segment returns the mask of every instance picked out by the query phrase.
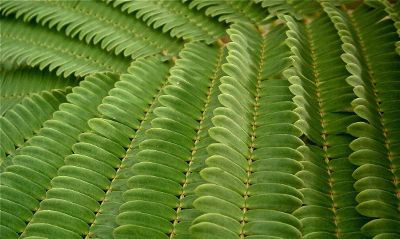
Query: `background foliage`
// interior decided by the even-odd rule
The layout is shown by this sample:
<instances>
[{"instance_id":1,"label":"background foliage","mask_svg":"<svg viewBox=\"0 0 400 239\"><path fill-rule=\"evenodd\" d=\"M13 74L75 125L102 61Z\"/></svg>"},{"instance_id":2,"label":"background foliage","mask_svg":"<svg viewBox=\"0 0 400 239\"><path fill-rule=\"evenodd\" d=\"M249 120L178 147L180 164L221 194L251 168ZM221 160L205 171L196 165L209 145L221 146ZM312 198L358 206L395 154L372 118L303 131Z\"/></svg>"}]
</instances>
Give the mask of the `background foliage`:
<instances>
[{"instance_id":1,"label":"background foliage","mask_svg":"<svg viewBox=\"0 0 400 239\"><path fill-rule=\"evenodd\" d=\"M73 238L228 239L322 239L397 239L400 235L400 1L312 0L160 0L156 1L134 0L52 0L42 1L2 0L0 4L1 21L0 104L0 237L40 239Z\"/></svg>"}]
</instances>

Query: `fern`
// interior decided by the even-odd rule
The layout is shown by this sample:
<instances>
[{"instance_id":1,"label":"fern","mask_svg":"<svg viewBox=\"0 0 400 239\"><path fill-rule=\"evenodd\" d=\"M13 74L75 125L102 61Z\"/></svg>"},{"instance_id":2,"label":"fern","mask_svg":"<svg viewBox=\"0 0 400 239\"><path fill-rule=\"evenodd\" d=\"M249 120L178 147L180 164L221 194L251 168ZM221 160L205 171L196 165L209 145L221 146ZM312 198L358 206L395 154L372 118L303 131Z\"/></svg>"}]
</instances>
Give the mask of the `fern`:
<instances>
[{"instance_id":1,"label":"fern","mask_svg":"<svg viewBox=\"0 0 400 239\"><path fill-rule=\"evenodd\" d=\"M392 20L393 20L396 31L399 37L400 37L400 10L400 3L398 2L394 5L392 5L389 1L385 0L380 0L380 1L385 9L385 10ZM400 40L397 40L396 45L396 51L399 56L400 54Z\"/></svg>"},{"instance_id":2,"label":"fern","mask_svg":"<svg viewBox=\"0 0 400 239\"><path fill-rule=\"evenodd\" d=\"M226 23L230 23L241 22L245 21L257 23L263 23L264 19L267 18L267 13L261 8L257 5L249 1L240 0L238 1L231 1L209 0L182 0L182 2L189 4L189 8L204 9L207 16L215 17L218 16L219 21L225 21Z\"/></svg>"},{"instance_id":3,"label":"fern","mask_svg":"<svg viewBox=\"0 0 400 239\"><path fill-rule=\"evenodd\" d=\"M69 238L79 237L88 233L89 228L87 224L96 219L94 212L101 210L101 206L96 201L106 200L104 190L113 190L110 179L116 177L115 168L119 166L120 160L125 153L124 149L129 147L130 138L134 137L134 129L138 127L126 123L125 117L115 113L127 106L138 111L140 115L128 114L138 119L144 116L144 110L152 95L141 99L133 96L131 91L125 89L127 84L133 87L138 84L140 88L152 91L158 87L163 75L150 71L144 72L140 67L150 68L158 65L154 60L136 62L127 70L133 74L122 75L120 80L98 108L103 117L91 119L88 123L91 130L84 133L79 136L80 141L72 146L74 153L65 158L66 164L59 168L57 176L51 180L52 188L46 193L46 199L41 202L39 210L33 217L22 236L44 236L50 238L59 235L64 235ZM89 201L97 204L90 203L77 205L77 194ZM145 73L149 76L155 76L152 81L144 81L142 77L135 74ZM121 93L125 91L125 96ZM109 147L104 147L106 143ZM68 224L64 223L69 220Z\"/></svg>"},{"instance_id":4,"label":"fern","mask_svg":"<svg viewBox=\"0 0 400 239\"><path fill-rule=\"evenodd\" d=\"M51 71L56 70L56 74L66 77L72 74L82 77L90 73L105 71L111 71L120 73L124 71L127 64L125 59L118 57L114 57L104 52L97 48L89 48L85 45L75 40L67 40L66 38L40 27L7 19L2 19L1 23L2 27L1 36L2 61L6 61L17 62L18 64L25 63L29 66L33 67L38 66L41 70L47 67Z\"/></svg>"},{"instance_id":5,"label":"fern","mask_svg":"<svg viewBox=\"0 0 400 239\"><path fill-rule=\"evenodd\" d=\"M49 91L58 89L63 90L70 86L74 86L78 83L76 79L63 79L45 71L40 71L35 69L23 68L21 69L5 70L0 73L0 83L1 87L0 92L0 98L1 102L0 107L0 115L2 116L10 109L14 106L19 103L26 98L30 97L36 93L40 93L44 91Z\"/></svg>"},{"instance_id":6,"label":"fern","mask_svg":"<svg viewBox=\"0 0 400 239\"><path fill-rule=\"evenodd\" d=\"M178 0L145 1L131 1L109 0L103 0L111 4L115 7L121 7L122 11L126 11L129 13L135 13L137 18L141 18L146 22L148 26L151 26L156 29L162 27L162 32L169 32L172 37L181 38L185 40L203 40L209 43L211 43L224 34L224 28L213 20L206 17L199 12L192 11Z\"/></svg>"},{"instance_id":7,"label":"fern","mask_svg":"<svg viewBox=\"0 0 400 239\"><path fill-rule=\"evenodd\" d=\"M138 235L147 235L151 238L169 238L164 234L169 234L170 238L177 238L187 234L184 224L190 225L190 220L198 214L193 210L190 202L193 195L193 184L197 186L196 173L191 173L204 161L198 153L199 148L204 138L204 118L208 111L207 107L210 102L210 96L218 76L218 72L223 56L223 50L219 50L199 44L187 44L180 55L181 59L177 60L176 66L171 69L170 84L164 89L164 94L159 97L160 106L154 110L157 117L151 121L151 128L146 131L147 139L140 144L136 164L132 166L132 176L127 183L132 188L123 195L126 201L120 208L120 213L116 220L121 226L115 230L115 238L124 238L131 234ZM146 195L154 195L150 201L144 201L142 197ZM164 157L166 162L157 162L157 157ZM176 122L177 117L186 119L182 122ZM198 82L196 90L193 82ZM169 212L166 216L159 212ZM194 65L195 60L200 64ZM191 82L184 79L192 79ZM165 196L168 200L162 200ZM168 116L164 113L169 111Z\"/></svg>"},{"instance_id":8,"label":"fern","mask_svg":"<svg viewBox=\"0 0 400 239\"><path fill-rule=\"evenodd\" d=\"M276 0L272 1L266 0L252 0L257 3L261 3L261 4L263 8L267 8L271 15L268 17L271 18L277 15L288 14L295 17L297 19L302 19L305 13L306 14L311 14L316 12L320 7L317 1L315 0L304 1L298 0Z\"/></svg>"},{"instance_id":9,"label":"fern","mask_svg":"<svg viewBox=\"0 0 400 239\"><path fill-rule=\"evenodd\" d=\"M336 238L341 237L364 238L359 231L364 219L356 211L355 193L353 188L354 180L351 175L354 168L348 161L348 157L351 152L348 146L353 138L346 134L346 127L359 120L352 111L350 104L355 97L350 86L345 84L345 78L349 75L340 60L341 51L340 47L341 42L332 23L327 16L323 15L312 22L304 25L297 23L291 18L287 18L290 31L287 32L288 38L288 45L292 48L294 66L294 70L290 70L285 74L292 75L288 80L292 83L291 90L296 96L292 99L298 106L296 110L302 118L295 124L300 127L310 141L306 146L298 149L304 156L302 163L305 168L297 174L305 184L305 188L301 190L304 197L303 206L294 213L303 223L303 237L320 238ZM328 97L335 94L335 98Z\"/></svg>"},{"instance_id":10,"label":"fern","mask_svg":"<svg viewBox=\"0 0 400 239\"><path fill-rule=\"evenodd\" d=\"M70 89L67 88L65 91L55 90L42 92L31 97L27 97L19 104L15 105L12 109L8 110L6 114L0 118L1 132L2 136L1 149L5 154L1 159L3 162L5 156L13 154L16 148L23 146L24 142L32 137L42 126L43 122L51 118L53 112L58 108L59 104L65 102L65 95L69 93ZM3 166L2 162L1 166Z\"/></svg>"},{"instance_id":11,"label":"fern","mask_svg":"<svg viewBox=\"0 0 400 239\"><path fill-rule=\"evenodd\" d=\"M399 183L400 111L399 1L383 0L308 0L236 0L168 0L157 1L135 0L71 0L23 1L3 0L0 4L0 236L6 239L24 238L35 239L71 238L203 239L369 239L400 239Z\"/></svg>"},{"instance_id":12,"label":"fern","mask_svg":"<svg viewBox=\"0 0 400 239\"><path fill-rule=\"evenodd\" d=\"M195 207L206 213L196 219L191 229L195 238L235 238L260 235L288 238L300 238L300 223L290 214L301 205L301 195L297 189L302 186L302 182L294 175L302 166L297 162L301 156L294 150L303 143L297 138L302 132L292 124L297 117L291 110L293 105L290 101L292 96L288 90L288 82L281 78L281 72L287 64L288 49L280 41L284 36L284 26L278 26L264 37L249 25L232 25L228 32L233 42L228 44L228 63L222 67L227 76L221 78L221 93L219 99L223 107L216 109L213 119L214 127L210 129L210 136L218 142L209 146L210 157L206 161L207 167L199 173L208 183L197 188L200 197L194 201ZM271 68L270 62L277 67ZM240 102L234 99L244 99ZM282 115L287 119L282 121Z\"/></svg>"},{"instance_id":13,"label":"fern","mask_svg":"<svg viewBox=\"0 0 400 239\"><path fill-rule=\"evenodd\" d=\"M176 53L179 48L178 43L162 34L149 28L142 22L131 19L118 11L108 7L103 3L96 1L52 1L44 3L43 2L19 1L5 1L0 4L1 11L4 15L8 16L12 14L18 18L22 17L24 21L30 21L34 20L43 25L47 25L51 28L55 28L59 31L63 30L67 36L75 37L76 35L79 40L84 41L88 44L92 42L100 45L102 49L109 51L113 51L117 54L123 53L124 56L129 56L133 59L143 56L164 52Z\"/></svg>"},{"instance_id":14,"label":"fern","mask_svg":"<svg viewBox=\"0 0 400 239\"><path fill-rule=\"evenodd\" d=\"M26 226L25 222L32 216L32 211L35 212L39 206L39 202L45 198L46 190L51 188L50 180L57 175L57 169L61 167L64 163L64 157L71 152L71 147L77 140L78 134L88 128L87 120L96 116L96 108L106 94L108 90L115 81L115 77L102 74L92 76L88 76L84 81L80 82L80 86L73 88L72 93L67 96L68 103L60 104L60 110L54 113L53 119L46 121L49 125L41 129L39 133L28 141L25 146L20 148L16 153L12 160L13 164L7 167L5 171L1 173L1 199L5 205L1 211L1 215L2 219L0 225L9 229L4 232L7 238L16 238L18 234L23 232ZM13 214L14 207L25 214Z\"/></svg>"},{"instance_id":15,"label":"fern","mask_svg":"<svg viewBox=\"0 0 400 239\"><path fill-rule=\"evenodd\" d=\"M142 112L134 118L138 119L137 124L131 126L132 118L130 117L120 122L132 127L136 130L135 135L132 140L112 181L109 188L96 216L95 220L92 224L90 229L89 236L96 238L112 238L113 231L117 226L116 219L119 209L123 202L123 193L128 189L127 182L129 178L131 165L135 163L139 144L146 138L144 132L151 127L150 122L155 116L153 112L155 108L159 105L158 99L166 84L164 79L166 74L167 67L154 60L140 62L128 70L133 76L127 75L122 77L121 81L116 84L115 96L119 96L118 89L124 89L129 87L131 94L141 91L149 93L143 94L143 99L147 98L148 105L142 104L138 110ZM115 115L115 111L107 114L107 105L103 103L100 107L101 112L111 118ZM164 81L153 99L149 99L155 92L148 91L161 82L160 80ZM158 79L151 88L148 85L148 79ZM87 136L81 135L82 139ZM131 80L135 80L133 85ZM144 73L146 77L141 76Z\"/></svg>"},{"instance_id":16,"label":"fern","mask_svg":"<svg viewBox=\"0 0 400 239\"><path fill-rule=\"evenodd\" d=\"M361 228L365 234L372 237L389 237L399 234L398 227L398 221L394 220L397 216L396 199L397 174L390 169L396 166L396 136L392 136L391 132L396 132L397 125L391 123L391 113L398 111L389 105L399 99L386 87L392 82L392 78L396 71L392 71L388 66L399 64L399 59L393 50L395 38L393 26L388 19L381 21L384 17L382 8L372 9L362 5L352 14L346 15L338 11L331 10L335 20L343 22L340 26L351 32L351 38L346 42L347 56L344 60L347 64L348 70L352 75L348 80L349 84L354 86L354 91L358 98L352 102L355 112L367 122L357 122L349 126L349 132L358 138L351 143L350 147L355 151L350 157L350 161L359 167L354 171L353 176L358 181L353 185L359 193L357 197L358 204L357 209L361 214L373 218ZM381 40L383 49L378 50L388 54L378 53L375 46L370 39L381 39L383 35L386 42ZM367 152L378 157L373 158L363 155ZM387 173L392 173L391 178L384 177ZM367 34L366 29L370 25L375 26L369 29ZM373 210L379 206L380 210ZM374 54L374 59L370 58ZM389 197L382 196L387 194Z\"/></svg>"}]
</instances>

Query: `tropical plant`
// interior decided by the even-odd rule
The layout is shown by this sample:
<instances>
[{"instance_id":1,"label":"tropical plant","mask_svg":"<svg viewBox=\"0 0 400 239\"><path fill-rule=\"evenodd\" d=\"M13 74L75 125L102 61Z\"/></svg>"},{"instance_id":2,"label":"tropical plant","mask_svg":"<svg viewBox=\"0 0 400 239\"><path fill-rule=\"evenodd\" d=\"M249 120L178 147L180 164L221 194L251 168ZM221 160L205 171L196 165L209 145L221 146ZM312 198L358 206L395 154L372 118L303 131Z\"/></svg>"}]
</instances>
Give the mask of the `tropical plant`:
<instances>
[{"instance_id":1,"label":"tropical plant","mask_svg":"<svg viewBox=\"0 0 400 239\"><path fill-rule=\"evenodd\" d=\"M69 0L1 0L0 5L1 20L0 97L0 237L6 239L20 238L39 239L77 238L210 239L400 239L400 1L382 0L238 0L234 1L218 0Z\"/></svg>"}]
</instances>

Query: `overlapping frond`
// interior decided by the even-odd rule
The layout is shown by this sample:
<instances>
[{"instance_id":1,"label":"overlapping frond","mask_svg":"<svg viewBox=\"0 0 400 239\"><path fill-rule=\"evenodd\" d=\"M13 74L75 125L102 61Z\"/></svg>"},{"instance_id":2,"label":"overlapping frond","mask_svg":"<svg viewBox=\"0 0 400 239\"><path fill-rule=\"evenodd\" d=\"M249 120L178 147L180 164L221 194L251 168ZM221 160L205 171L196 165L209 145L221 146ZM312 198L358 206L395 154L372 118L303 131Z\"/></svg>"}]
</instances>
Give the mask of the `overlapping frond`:
<instances>
[{"instance_id":1,"label":"overlapping frond","mask_svg":"<svg viewBox=\"0 0 400 239\"><path fill-rule=\"evenodd\" d=\"M215 102L211 102L212 96L216 90L220 67L225 50L207 46L202 43L188 43L180 54L180 58L170 72L169 83L159 98L160 106L154 110L156 116L151 123L151 128L146 131L146 139L140 144L135 163L130 171L133 176L128 181L129 190L124 193L125 203L121 206L117 221L120 226L114 232L115 238L186 238L191 221L200 213L193 209L192 203L194 196L194 189L200 182L198 172L205 160L204 149L209 139L207 132L211 122L204 119L212 112Z\"/></svg>"},{"instance_id":2,"label":"overlapping frond","mask_svg":"<svg viewBox=\"0 0 400 239\"><path fill-rule=\"evenodd\" d=\"M70 86L72 87L77 85L78 80L74 78L70 78L66 79L58 77L54 74L50 73L46 71L40 71L36 69L30 68L17 68L19 69L6 70L0 71L0 115L2 116L10 109L15 105L21 102L25 97L29 97L36 93L58 89L63 90Z\"/></svg>"},{"instance_id":3,"label":"overlapping frond","mask_svg":"<svg viewBox=\"0 0 400 239\"><path fill-rule=\"evenodd\" d=\"M268 16L268 12L263 9L257 4L255 2L244 0L229 1L219 0L182 0L182 2L189 4L189 8L203 9L206 15L213 17L218 17L219 21L223 21L227 23L244 22L252 22L257 24L261 24Z\"/></svg>"},{"instance_id":4,"label":"overlapping frond","mask_svg":"<svg viewBox=\"0 0 400 239\"><path fill-rule=\"evenodd\" d=\"M206 168L199 173L207 183L197 187L196 191L199 196L193 203L195 208L205 213L195 219L191 228L193 238L250 238L254 237L289 238L301 238L301 224L292 214L302 203L302 196L298 189L303 186L301 180L293 175L303 168L299 162L301 155L295 150L303 144L299 138L301 131L292 124L299 118L292 110L295 106L291 101L292 95L289 91L289 82L282 77L282 72L288 65L288 48L284 45L285 27L279 24L264 36L259 33L253 26L245 24L234 24L228 31L232 42L227 45L228 51L227 64L223 65L223 70L227 76L221 78L219 101L223 106L216 109L212 120L214 125L209 131L211 136L216 142L208 146L209 156L206 162Z\"/></svg>"},{"instance_id":5,"label":"overlapping frond","mask_svg":"<svg viewBox=\"0 0 400 239\"><path fill-rule=\"evenodd\" d=\"M159 0L45 0L0 0L0 238L55 239L109 239L113 238L166 239L400 239L400 31L400 1L384 0Z\"/></svg>"},{"instance_id":6,"label":"overlapping frond","mask_svg":"<svg viewBox=\"0 0 400 239\"><path fill-rule=\"evenodd\" d=\"M51 118L52 114L57 110L60 104L66 101L65 95L71 92L69 87L63 90L59 90L43 91L38 94L33 94L24 98L21 103L17 104L7 111L4 116L0 116L0 132L1 136L0 151L0 171L3 170L7 163L3 162L7 156L11 156L18 147L22 147L25 142L38 133L45 121Z\"/></svg>"},{"instance_id":7,"label":"overlapping frond","mask_svg":"<svg viewBox=\"0 0 400 239\"><path fill-rule=\"evenodd\" d=\"M136 161L136 155L140 144L146 138L145 131L151 127L150 121L155 117L154 110L159 104L158 99L165 87L167 78L166 75L167 71L166 64L154 61L143 61L143 63L137 64L129 69L130 74L135 76L135 84L130 83L133 79L127 76L123 76L120 82L116 83L116 87L122 89L128 88L129 92L147 100L149 105L142 105L137 111L141 113L134 113L135 117L122 117L126 119L119 121L136 129L135 135L114 177L103 201L92 224L88 234L90 238L105 238L103 239L113 238L113 231L117 226L116 218L119 213L119 208L123 203L123 193L128 189L127 182L131 174L131 167ZM99 110L109 117L116 115L120 115L108 110L110 106L103 103ZM150 78L158 87L158 92L153 90L155 85L150 87L147 82ZM115 90L116 96L120 95L119 90ZM131 122L138 122L132 125ZM147 97L155 96L151 99ZM162 83L160 87L160 79ZM122 111L127 109L123 108ZM114 120L118 120L116 117Z\"/></svg>"},{"instance_id":8,"label":"overlapping frond","mask_svg":"<svg viewBox=\"0 0 400 239\"><path fill-rule=\"evenodd\" d=\"M385 10L394 23L394 27L396 28L397 33L400 39L400 2L398 1L393 4L392 4L387 0L379 0L382 4L385 9ZM400 40L397 40L395 44L396 44L396 51L399 56L400 54Z\"/></svg>"},{"instance_id":9,"label":"overlapping frond","mask_svg":"<svg viewBox=\"0 0 400 239\"><path fill-rule=\"evenodd\" d=\"M267 9L270 14L268 18L273 18L278 15L282 15L287 14L292 16L298 19L302 19L304 16L304 14L309 14L316 13L321 8L316 0L308 0L306 1L300 0L251 0L257 3L261 3L262 7Z\"/></svg>"},{"instance_id":10,"label":"overlapping frond","mask_svg":"<svg viewBox=\"0 0 400 239\"><path fill-rule=\"evenodd\" d=\"M340 33L343 44L343 48L346 53L342 57L351 76L346 81L354 87L354 92L358 98L351 102L354 110L364 121L354 123L348 127L348 131L357 138L349 146L355 151L350 156L350 161L359 167L354 171L353 176L357 181L354 186L358 193L356 198L359 203L357 207L358 212L370 219L361 229L370 238L397 238L400 234L399 213L398 209L399 201L398 193L399 181L398 171L400 154L399 150L399 116L398 103L400 103L398 81L400 57L396 53L394 44L398 38L391 19L386 18L382 8L373 8L362 5L352 13L345 13L331 6L327 3L322 3Z\"/></svg>"},{"instance_id":11,"label":"overlapping frond","mask_svg":"<svg viewBox=\"0 0 400 239\"><path fill-rule=\"evenodd\" d=\"M348 146L353 138L346 133L347 127L352 123L356 122L360 119L352 112L351 103L355 96L350 85L346 84L345 80L349 75L340 57L342 53L340 38L333 24L327 15L322 15L306 25L295 21L290 17L286 17L289 29L287 42L293 53L292 58L294 68L286 72L292 85L290 89L296 95L293 99L297 106L296 110L300 116L300 120L296 123L306 135L306 146L299 148L304 158L302 162L304 169L297 174L304 182L305 188L301 190L304 196L303 206L295 211L294 215L300 219L303 225L303 238L366 238L361 234L360 229L364 221L355 209L356 203L355 199L356 195L353 185L355 181L352 177L353 167L347 158L351 152Z\"/></svg>"},{"instance_id":12,"label":"overlapping frond","mask_svg":"<svg viewBox=\"0 0 400 239\"><path fill-rule=\"evenodd\" d=\"M215 20L204 15L202 12L191 9L185 4L178 0L141 1L108 0L103 0L115 7L119 7L130 14L134 14L138 19L142 19L147 25L156 29L161 28L162 32L164 33L168 32L173 37L181 38L185 40L195 40L193 41L201 40L207 43L212 43L218 38L225 34L225 30L222 24L219 23Z\"/></svg>"},{"instance_id":13,"label":"overlapping frond","mask_svg":"<svg viewBox=\"0 0 400 239\"><path fill-rule=\"evenodd\" d=\"M121 53L134 59L138 57L151 55L163 52L165 54L176 54L180 46L179 42L156 30L147 27L145 23L132 17L130 17L120 11L109 6L99 1L89 0L82 1L74 0L72 1L2 1L0 4L0 10L2 14L7 16L11 15L17 18L21 18L25 21L36 21L36 22L64 32L67 36L76 37L80 40L84 41L88 44L92 42L99 45L102 49L120 54Z\"/></svg>"},{"instance_id":14,"label":"overlapping frond","mask_svg":"<svg viewBox=\"0 0 400 239\"><path fill-rule=\"evenodd\" d=\"M111 183L119 180L116 169L122 167L121 162L126 156L126 150L132 147L131 139L135 137L135 130L139 128L139 124L134 124L135 121L139 123L143 119L150 104L154 101L153 96L161 86L168 69L167 65L154 58L147 60L138 60L130 66L127 74L121 75L120 80L104 99L98 109L101 116L88 120L90 129L79 136L79 142L73 145L73 153L65 158L65 164L58 169L57 176L51 180L51 189L47 191L46 197L40 204L39 208L32 218L22 235L23 237L38 236L53 238L63 235L64 238L81 238L82 236L97 237L96 233L88 235L90 224L110 218L95 217L102 215L103 210L107 211L106 207L101 208L100 202L107 201L116 185ZM137 89L149 92L144 98L135 95Z\"/></svg>"},{"instance_id":15,"label":"overlapping frond","mask_svg":"<svg viewBox=\"0 0 400 239\"><path fill-rule=\"evenodd\" d=\"M53 186L50 183L52 178L57 175L57 171L64 163L64 157L71 153L71 148L73 144L77 142L79 134L89 129L87 121L92 118L98 116L97 107L117 79L116 75L108 73L98 73L87 77L81 82L79 86L73 88L72 93L67 95L68 103L61 104L58 111L53 114L53 118L45 122L45 126L21 148L15 152L16 155L12 158L12 165L8 166L5 171L1 173L0 178L1 211L0 232L3 238L18 238L18 234L24 231L27 223L32 217L34 212L38 209L40 200L41 201L46 197L46 191ZM16 214L15 211L21 212Z\"/></svg>"},{"instance_id":16,"label":"overlapping frond","mask_svg":"<svg viewBox=\"0 0 400 239\"><path fill-rule=\"evenodd\" d=\"M2 39L0 43L1 51L1 61L17 62L19 64L23 63L32 67L38 67L42 70L47 67L51 71L55 70L57 75L62 75L65 77L72 75L81 77L93 72L110 71L120 73L125 71L128 63L125 59L107 53L96 47L87 47L87 45L76 40L70 39L39 26L3 18L1 21L1 28L0 35Z\"/></svg>"}]
</instances>

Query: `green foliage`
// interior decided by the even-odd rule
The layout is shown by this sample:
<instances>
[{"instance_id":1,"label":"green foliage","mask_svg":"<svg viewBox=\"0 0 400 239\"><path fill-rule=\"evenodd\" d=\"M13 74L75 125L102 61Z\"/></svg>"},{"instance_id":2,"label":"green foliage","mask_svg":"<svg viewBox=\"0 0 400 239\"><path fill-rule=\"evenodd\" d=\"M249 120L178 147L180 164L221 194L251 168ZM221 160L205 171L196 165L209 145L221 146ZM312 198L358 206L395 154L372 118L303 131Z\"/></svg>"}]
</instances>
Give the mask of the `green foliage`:
<instances>
[{"instance_id":1,"label":"green foliage","mask_svg":"<svg viewBox=\"0 0 400 239\"><path fill-rule=\"evenodd\" d=\"M209 239L302 239L400 239L400 106L399 1L257 0L197 0L129 1L123 0L19 1L5 0L0 2L0 237L7 239L21 238L38 239L68 238Z\"/></svg>"}]
</instances>

